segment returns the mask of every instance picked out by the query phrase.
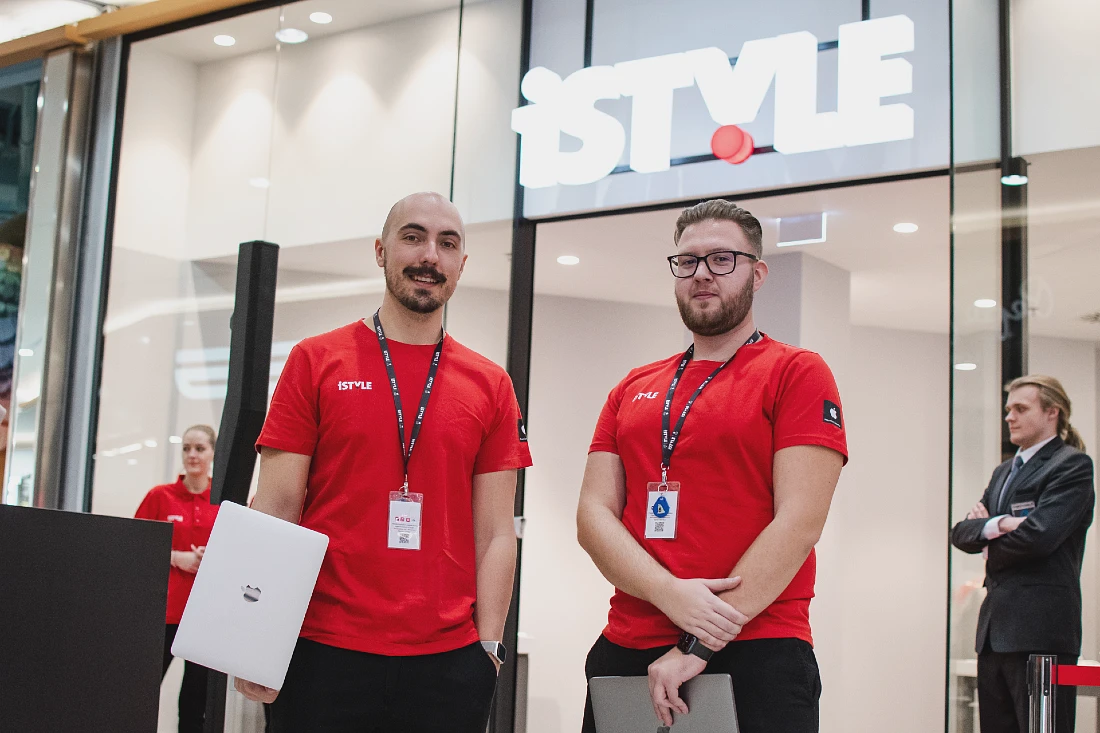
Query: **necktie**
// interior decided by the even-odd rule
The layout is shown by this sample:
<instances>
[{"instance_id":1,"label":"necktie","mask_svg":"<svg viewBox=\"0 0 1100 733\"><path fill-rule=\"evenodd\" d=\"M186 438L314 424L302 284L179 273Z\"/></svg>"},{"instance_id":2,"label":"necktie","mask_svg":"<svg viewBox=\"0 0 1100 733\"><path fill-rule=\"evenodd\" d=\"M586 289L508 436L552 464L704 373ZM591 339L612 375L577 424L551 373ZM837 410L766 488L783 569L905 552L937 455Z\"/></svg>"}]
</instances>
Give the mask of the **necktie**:
<instances>
[{"instance_id":1,"label":"necktie","mask_svg":"<svg viewBox=\"0 0 1100 733\"><path fill-rule=\"evenodd\" d=\"M1001 488L1001 490L997 504L998 509L1007 496L1008 487L1024 464L1022 456L1017 455L1014 460L1009 474Z\"/></svg>"}]
</instances>

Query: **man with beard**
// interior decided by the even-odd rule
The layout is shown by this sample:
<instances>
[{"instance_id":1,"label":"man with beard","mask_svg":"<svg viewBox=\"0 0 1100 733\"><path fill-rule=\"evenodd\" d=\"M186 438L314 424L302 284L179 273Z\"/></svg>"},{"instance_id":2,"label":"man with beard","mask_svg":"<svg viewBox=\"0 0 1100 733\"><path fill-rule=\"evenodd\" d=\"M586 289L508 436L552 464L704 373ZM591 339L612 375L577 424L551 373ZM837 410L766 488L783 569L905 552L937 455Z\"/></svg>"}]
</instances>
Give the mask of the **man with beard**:
<instances>
[{"instance_id":1,"label":"man with beard","mask_svg":"<svg viewBox=\"0 0 1100 733\"><path fill-rule=\"evenodd\" d=\"M386 291L380 308L373 316L298 343L287 359L257 446L261 454L259 485L253 508L323 533L331 540L283 687L279 692L238 679L236 688L251 699L270 703L275 733L331 733L381 731L484 733L500 665L507 655L501 643L517 559L513 506L518 469L532 464L512 383L503 369L443 333L443 309L465 268L464 226L456 207L437 193L414 194L393 205L375 247L376 263L385 270Z\"/></svg>"},{"instance_id":2,"label":"man with beard","mask_svg":"<svg viewBox=\"0 0 1100 733\"><path fill-rule=\"evenodd\" d=\"M682 683L702 673L731 674L742 733L817 732L820 680L812 646L808 613L815 578L814 546L820 536L839 474L847 456L838 390L830 370L818 354L781 343L756 330L752 312L753 295L766 281L760 222L750 213L726 201L714 199L683 211L675 228L676 255L669 257L680 313L695 342L686 352L633 370L611 392L596 426L583 481L577 517L579 541L615 588L606 628L587 656L586 677L648 675L654 712L664 725L672 725L672 711L689 712L677 691ZM590 699L586 705L583 732L596 733Z\"/></svg>"}]
</instances>

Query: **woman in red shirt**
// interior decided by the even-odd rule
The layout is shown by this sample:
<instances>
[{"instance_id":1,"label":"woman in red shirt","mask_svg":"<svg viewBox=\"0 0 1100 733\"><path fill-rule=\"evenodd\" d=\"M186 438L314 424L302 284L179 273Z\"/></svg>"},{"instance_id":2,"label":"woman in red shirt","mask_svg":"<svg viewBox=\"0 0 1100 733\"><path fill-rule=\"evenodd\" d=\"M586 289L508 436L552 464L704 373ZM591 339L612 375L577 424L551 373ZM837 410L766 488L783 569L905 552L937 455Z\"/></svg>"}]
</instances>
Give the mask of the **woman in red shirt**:
<instances>
[{"instance_id":1,"label":"woman in red shirt","mask_svg":"<svg viewBox=\"0 0 1100 733\"><path fill-rule=\"evenodd\" d=\"M186 430L182 437L182 453L184 472L175 483L157 486L150 490L136 512L136 518L171 522L173 527L162 679L172 660L171 647L219 508L210 504L210 477L216 439L215 431L207 425L196 425ZM186 661L179 699L179 733L202 733L207 681L207 668Z\"/></svg>"}]
</instances>

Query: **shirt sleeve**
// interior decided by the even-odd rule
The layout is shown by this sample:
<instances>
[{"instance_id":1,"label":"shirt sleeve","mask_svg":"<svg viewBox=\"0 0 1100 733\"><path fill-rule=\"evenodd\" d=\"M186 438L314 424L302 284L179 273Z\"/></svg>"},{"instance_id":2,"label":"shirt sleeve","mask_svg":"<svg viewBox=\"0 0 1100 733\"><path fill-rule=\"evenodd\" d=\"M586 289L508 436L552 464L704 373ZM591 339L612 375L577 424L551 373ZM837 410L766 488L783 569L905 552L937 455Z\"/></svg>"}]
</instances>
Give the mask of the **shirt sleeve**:
<instances>
[{"instance_id":1,"label":"shirt sleeve","mask_svg":"<svg viewBox=\"0 0 1100 733\"><path fill-rule=\"evenodd\" d=\"M983 527L982 534L983 538L990 541L1003 535L1004 533L1000 531L999 526L1000 519L1007 515L997 515L989 519Z\"/></svg>"},{"instance_id":2,"label":"shirt sleeve","mask_svg":"<svg viewBox=\"0 0 1100 733\"><path fill-rule=\"evenodd\" d=\"M313 377L309 356L300 345L296 345L289 354L273 395L264 425L256 444L257 451L262 446L309 456L313 455L319 435L319 410L317 390Z\"/></svg>"},{"instance_id":3,"label":"shirt sleeve","mask_svg":"<svg viewBox=\"0 0 1100 733\"><path fill-rule=\"evenodd\" d=\"M159 503L159 494L155 489L148 492L142 501L134 515L136 519L157 520L161 520Z\"/></svg>"},{"instance_id":4,"label":"shirt sleeve","mask_svg":"<svg viewBox=\"0 0 1100 733\"><path fill-rule=\"evenodd\" d=\"M806 351L798 354L785 369L777 392L773 423L774 450L801 445L818 445L835 450L843 455L846 463L848 458L843 414L838 390L832 372L819 354Z\"/></svg>"},{"instance_id":5,"label":"shirt sleeve","mask_svg":"<svg viewBox=\"0 0 1100 733\"><path fill-rule=\"evenodd\" d=\"M527 441L526 429L510 378L505 372L500 380L494 402L496 407L490 428L478 452L473 471L474 475L525 468L533 465Z\"/></svg>"},{"instance_id":6,"label":"shirt sleeve","mask_svg":"<svg viewBox=\"0 0 1100 733\"><path fill-rule=\"evenodd\" d=\"M618 414L622 401L622 395L624 391L625 379L610 392L598 418L589 452L606 452L618 455L619 451L617 440Z\"/></svg>"}]
</instances>

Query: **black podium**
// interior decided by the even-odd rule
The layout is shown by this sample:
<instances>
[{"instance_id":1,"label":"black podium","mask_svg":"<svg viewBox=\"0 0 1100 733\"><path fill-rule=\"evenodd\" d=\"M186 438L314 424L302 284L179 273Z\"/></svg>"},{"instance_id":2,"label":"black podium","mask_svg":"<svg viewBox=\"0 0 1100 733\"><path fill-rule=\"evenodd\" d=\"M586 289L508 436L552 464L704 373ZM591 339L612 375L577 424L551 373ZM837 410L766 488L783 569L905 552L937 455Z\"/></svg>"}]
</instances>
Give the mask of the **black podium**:
<instances>
[{"instance_id":1,"label":"black podium","mask_svg":"<svg viewBox=\"0 0 1100 733\"><path fill-rule=\"evenodd\" d=\"M56 733L60 731L150 733L157 725L172 528L165 523L15 506L0 505L0 731Z\"/></svg>"}]
</instances>

